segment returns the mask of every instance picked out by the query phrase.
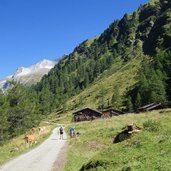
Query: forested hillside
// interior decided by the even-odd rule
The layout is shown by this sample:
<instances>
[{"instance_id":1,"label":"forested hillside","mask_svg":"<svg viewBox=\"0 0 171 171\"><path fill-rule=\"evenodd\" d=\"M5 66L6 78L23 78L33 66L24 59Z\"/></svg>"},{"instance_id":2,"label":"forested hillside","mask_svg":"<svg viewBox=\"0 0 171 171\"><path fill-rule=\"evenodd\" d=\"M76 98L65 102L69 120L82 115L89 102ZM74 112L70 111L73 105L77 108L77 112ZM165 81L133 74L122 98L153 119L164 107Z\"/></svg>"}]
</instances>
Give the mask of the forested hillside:
<instances>
[{"instance_id":1,"label":"forested hillside","mask_svg":"<svg viewBox=\"0 0 171 171\"><path fill-rule=\"evenodd\" d=\"M42 112L47 113L52 109L58 107L66 109L66 102L69 98L82 92L87 87L89 87L102 76L102 81L106 77L104 73L112 68L116 61L121 61L117 64L118 69L123 67L129 63L133 59L138 57L141 62L140 66L137 71L136 83L124 93L125 98L129 102L123 102L122 106L128 104L133 105L133 109L135 110L140 106L152 102L161 102L165 105L169 104L171 99L170 95L170 80L171 76L170 67L171 57L170 59L171 37L171 33L170 29L171 23L171 2L168 0L153 0L153 1L141 7L136 11L129 15L125 14L123 18L119 21L115 21L98 37L85 41L75 48L73 52L60 61L50 73L42 79L42 80L35 88L39 95L40 103L42 107ZM114 70L112 74L116 74ZM115 86L114 81L112 86Z\"/></svg>"},{"instance_id":2,"label":"forested hillside","mask_svg":"<svg viewBox=\"0 0 171 171\"><path fill-rule=\"evenodd\" d=\"M0 94L0 144L4 142L4 141L22 133L23 133L30 128L36 125L40 122L40 117L41 117L38 106L38 102L37 95L35 94L27 88L23 86L14 84L13 82L13 88L8 91L8 92L9 93L4 95L1 91Z\"/></svg>"},{"instance_id":3,"label":"forested hillside","mask_svg":"<svg viewBox=\"0 0 171 171\"><path fill-rule=\"evenodd\" d=\"M6 95L0 94L0 141L2 142L25 131L38 123L43 117L55 110L59 109L63 112L68 109L73 109L90 104L83 101L88 99L95 108L103 109L110 106L132 112L136 110L139 106L152 102L160 102L167 106L171 105L171 15L171 4L170 0L154 0L149 3L138 8L139 9L131 14L125 14L121 20L114 21L101 35L85 41L75 48L73 52L62 59L59 62L37 85L27 88L20 85L14 85L12 89ZM68 106L68 101L80 94L84 95L72 101L71 106Z\"/></svg>"}]
</instances>

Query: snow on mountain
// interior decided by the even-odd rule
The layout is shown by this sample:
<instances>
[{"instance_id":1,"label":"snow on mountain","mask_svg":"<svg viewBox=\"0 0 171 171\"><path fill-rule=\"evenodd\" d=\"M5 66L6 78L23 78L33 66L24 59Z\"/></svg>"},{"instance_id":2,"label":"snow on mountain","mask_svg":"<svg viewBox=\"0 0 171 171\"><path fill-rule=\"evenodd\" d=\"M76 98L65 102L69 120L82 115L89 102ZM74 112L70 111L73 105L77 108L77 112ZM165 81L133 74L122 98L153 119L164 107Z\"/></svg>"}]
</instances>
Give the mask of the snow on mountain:
<instances>
[{"instance_id":1,"label":"snow on mountain","mask_svg":"<svg viewBox=\"0 0 171 171\"><path fill-rule=\"evenodd\" d=\"M57 61L53 61L45 59L29 67L19 67L13 75L7 77L3 80L0 80L0 89L4 90L5 89L9 87L8 81L14 81L20 83L24 85L31 85L36 83L39 82L43 75L47 74L50 70L51 69L57 64Z\"/></svg>"},{"instance_id":2,"label":"snow on mountain","mask_svg":"<svg viewBox=\"0 0 171 171\"><path fill-rule=\"evenodd\" d=\"M16 72L13 76L14 77L26 75L31 73L31 70L28 68L23 67L19 67Z\"/></svg>"},{"instance_id":3,"label":"snow on mountain","mask_svg":"<svg viewBox=\"0 0 171 171\"><path fill-rule=\"evenodd\" d=\"M38 63L27 68L23 67L19 67L16 72L13 76L14 80L16 77L19 77L27 75L33 74L42 70L44 70L48 71L53 68L56 63L57 63L56 61L52 61L44 59L44 61L43 59L40 63L39 61Z\"/></svg>"},{"instance_id":4,"label":"snow on mountain","mask_svg":"<svg viewBox=\"0 0 171 171\"><path fill-rule=\"evenodd\" d=\"M36 70L42 68L50 69L54 67L54 62L56 65L56 62L44 59L45 60L43 60L40 62L36 64L31 66L30 68L33 70Z\"/></svg>"}]
</instances>

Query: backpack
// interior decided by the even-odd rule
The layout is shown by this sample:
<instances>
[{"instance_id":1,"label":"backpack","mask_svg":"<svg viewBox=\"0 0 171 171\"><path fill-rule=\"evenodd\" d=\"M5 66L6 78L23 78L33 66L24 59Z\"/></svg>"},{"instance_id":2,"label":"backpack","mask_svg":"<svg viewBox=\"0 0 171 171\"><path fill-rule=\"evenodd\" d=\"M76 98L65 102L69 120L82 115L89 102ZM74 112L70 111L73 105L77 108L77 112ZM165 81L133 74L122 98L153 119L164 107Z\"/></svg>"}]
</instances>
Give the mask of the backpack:
<instances>
[{"instance_id":1,"label":"backpack","mask_svg":"<svg viewBox=\"0 0 171 171\"><path fill-rule=\"evenodd\" d=\"M70 132L74 132L74 128L70 128Z\"/></svg>"},{"instance_id":2,"label":"backpack","mask_svg":"<svg viewBox=\"0 0 171 171\"><path fill-rule=\"evenodd\" d=\"M63 127L60 127L60 132L63 132Z\"/></svg>"}]
</instances>

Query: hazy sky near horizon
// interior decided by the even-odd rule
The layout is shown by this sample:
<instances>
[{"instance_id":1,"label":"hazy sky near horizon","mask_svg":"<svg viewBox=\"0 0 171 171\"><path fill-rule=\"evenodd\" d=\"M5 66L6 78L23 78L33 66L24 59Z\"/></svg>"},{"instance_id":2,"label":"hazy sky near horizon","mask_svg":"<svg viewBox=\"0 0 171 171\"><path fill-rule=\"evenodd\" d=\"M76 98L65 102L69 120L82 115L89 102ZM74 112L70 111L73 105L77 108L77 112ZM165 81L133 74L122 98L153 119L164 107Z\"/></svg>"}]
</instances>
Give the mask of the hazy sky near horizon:
<instances>
[{"instance_id":1,"label":"hazy sky near horizon","mask_svg":"<svg viewBox=\"0 0 171 171\"><path fill-rule=\"evenodd\" d=\"M65 54L69 53L84 40L91 38L100 34L116 19L120 19L125 13L130 13L137 9L140 5L149 2L149 0L73 0L0 0L0 79L2 79L9 75L13 74L18 67L22 66L27 67L40 61L45 58L48 59L57 59Z\"/></svg>"}]
</instances>

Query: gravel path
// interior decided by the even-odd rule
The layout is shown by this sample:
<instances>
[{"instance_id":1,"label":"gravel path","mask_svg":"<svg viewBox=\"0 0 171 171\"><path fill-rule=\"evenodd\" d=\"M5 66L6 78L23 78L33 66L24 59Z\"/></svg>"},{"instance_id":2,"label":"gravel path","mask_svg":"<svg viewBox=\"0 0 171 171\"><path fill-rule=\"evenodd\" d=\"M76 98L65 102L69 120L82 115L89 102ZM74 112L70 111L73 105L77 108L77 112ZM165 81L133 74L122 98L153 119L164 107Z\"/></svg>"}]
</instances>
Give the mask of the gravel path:
<instances>
[{"instance_id":1,"label":"gravel path","mask_svg":"<svg viewBox=\"0 0 171 171\"><path fill-rule=\"evenodd\" d=\"M60 140L57 131L58 133L59 128L55 128L53 131L53 132L50 137L39 146L36 148L14 159L10 161L4 165L0 167L0 171L52 171L54 166L56 166L54 164L58 159L60 157L59 154L62 149L66 144L66 134L64 134L64 140Z\"/></svg>"}]
</instances>

